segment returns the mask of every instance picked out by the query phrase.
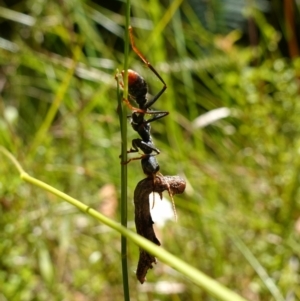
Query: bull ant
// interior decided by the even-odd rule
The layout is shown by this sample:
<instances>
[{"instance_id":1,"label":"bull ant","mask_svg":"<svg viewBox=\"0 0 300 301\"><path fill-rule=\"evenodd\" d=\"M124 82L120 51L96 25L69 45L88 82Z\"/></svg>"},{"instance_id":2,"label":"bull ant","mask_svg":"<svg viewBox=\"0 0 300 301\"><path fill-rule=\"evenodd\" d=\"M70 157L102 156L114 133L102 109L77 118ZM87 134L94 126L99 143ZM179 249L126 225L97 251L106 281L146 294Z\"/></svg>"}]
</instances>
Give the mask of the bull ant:
<instances>
[{"instance_id":1,"label":"bull ant","mask_svg":"<svg viewBox=\"0 0 300 301\"><path fill-rule=\"evenodd\" d=\"M139 149L144 153L139 157L132 158L121 164L127 164L132 161L141 159L141 164L144 174L145 174L152 179L154 188L156 177L163 177L159 172L160 167L155 156L161 153L155 146L150 133L151 131L151 127L150 123L164 117L170 113L166 111L154 111L149 108L157 101L167 88L167 87L165 82L156 70L151 64L143 55L135 45L131 25L129 28L129 32L131 44L133 50L162 83L163 85L162 89L150 100L147 99L148 88L147 84L143 77L136 72L130 69L128 71L128 82L129 98L134 100L138 104L138 108L132 106L128 99L123 99L127 106L132 110L131 121L132 128L138 133L141 138L133 139L132 142L132 147L126 153L134 153L139 151ZM177 218L174 202L170 188L168 191L172 201L175 218ZM145 119L146 114L154 115L149 119ZM122 78L124 75L124 71L122 71ZM120 76L116 73L116 77ZM120 86L123 86L122 82Z\"/></svg>"},{"instance_id":2,"label":"bull ant","mask_svg":"<svg viewBox=\"0 0 300 301\"><path fill-rule=\"evenodd\" d=\"M127 106L132 110L131 121L132 128L138 133L141 138L133 139L131 149L126 152L131 153L138 152L140 150L144 153L139 157L132 158L127 161L121 163L126 164L132 161L141 159L142 168L145 174L152 177L154 179L159 170L159 165L155 157L161 152L154 146L151 135L151 127L150 123L164 117L170 113L166 111L152 111L150 108L159 98L167 88L166 84L160 75L146 58L140 52L135 45L132 31L132 27L129 27L129 31L132 48L134 51L140 58L158 78L163 84L163 86L159 93L150 100L147 99L148 88L146 82L143 77L133 70L128 69L128 83L129 97L134 100L138 104L138 108L132 106L128 99L123 99ZM147 120L145 118L146 114L154 115L153 117ZM124 71L122 71L122 76L124 76ZM117 73L116 77L120 75Z\"/></svg>"}]
</instances>

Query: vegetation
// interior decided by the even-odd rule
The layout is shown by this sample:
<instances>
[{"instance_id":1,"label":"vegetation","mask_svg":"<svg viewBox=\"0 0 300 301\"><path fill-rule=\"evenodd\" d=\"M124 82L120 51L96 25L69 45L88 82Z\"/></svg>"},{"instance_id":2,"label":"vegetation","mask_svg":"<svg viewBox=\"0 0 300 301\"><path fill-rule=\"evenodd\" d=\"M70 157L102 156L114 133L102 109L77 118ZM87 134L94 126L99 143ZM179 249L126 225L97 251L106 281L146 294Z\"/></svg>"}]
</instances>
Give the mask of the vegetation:
<instances>
[{"instance_id":1,"label":"vegetation","mask_svg":"<svg viewBox=\"0 0 300 301\"><path fill-rule=\"evenodd\" d=\"M299 182L300 100L299 92L300 62L293 22L284 30L270 18L266 7L252 4L244 7L238 23L232 28L228 20L239 20L219 1L211 1L211 6L195 7L192 1L154 1L132 1L132 24L136 38L136 44L157 69L168 85L167 92L155 103L155 108L169 111L171 115L153 124L152 131L156 146L162 151L158 158L163 175L182 175L188 183L185 194L175 197L178 220L170 219L158 231L164 248L217 281L249 300L300 300L299 260L300 256ZM0 145L11 152L28 174L77 199L108 217L120 222L118 206L120 191L120 164L121 142L116 83L114 77L117 68L123 70L125 4L110 0L109 8L91 1L23 1L0 2L1 31L0 46ZM23 181L11 161L2 150L0 158L0 300L123 300L122 274L119 233L47 191ZM141 286L136 280L134 273L139 253L137 245L128 241L129 288L131 300L218 300L160 261L148 274L146 283ZM144 176L139 161L128 164L128 229L135 231L132 200L135 186ZM131 50L129 66L146 78L153 96L161 88L161 84ZM282 25L285 21L281 8L276 0L274 9ZM129 143L137 134L128 126ZM293 16L296 20L300 9L295 3ZM251 30L243 30L248 23Z\"/></svg>"}]
</instances>

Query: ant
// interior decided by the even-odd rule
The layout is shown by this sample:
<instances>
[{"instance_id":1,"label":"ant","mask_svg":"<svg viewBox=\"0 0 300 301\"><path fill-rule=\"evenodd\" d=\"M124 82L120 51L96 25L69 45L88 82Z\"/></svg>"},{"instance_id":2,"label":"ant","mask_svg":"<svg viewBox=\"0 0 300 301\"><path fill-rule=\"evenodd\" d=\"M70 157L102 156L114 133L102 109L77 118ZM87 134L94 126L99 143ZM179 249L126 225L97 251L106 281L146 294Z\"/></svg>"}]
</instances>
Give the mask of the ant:
<instances>
[{"instance_id":1,"label":"ant","mask_svg":"<svg viewBox=\"0 0 300 301\"><path fill-rule=\"evenodd\" d=\"M143 77L136 72L130 69L128 71L128 88L129 98L134 100L138 104L138 108L132 106L128 99L123 99L126 105L132 110L131 121L132 128L138 133L141 138L133 139L131 149L126 152L129 153L138 152L140 150L144 153L139 157L132 158L121 164L127 164L132 161L141 159L141 163L144 174L153 179L153 188L154 190L156 177L163 177L159 172L160 167L155 156L161 153L155 146L152 140L151 133L151 127L150 123L166 116L170 113L166 111L154 111L149 108L157 101L167 88L167 86L165 82L156 70L151 64L143 55L135 45L134 39L131 25L129 28L129 32L132 49L147 66L156 76L161 81L163 85L162 89L150 100L147 99L148 88L147 84ZM175 217L176 219L176 212L172 195L170 188L168 190L172 201ZM145 118L146 114L155 115L147 120ZM124 80L124 70L121 73ZM116 78L121 74L116 74ZM121 85L123 87L122 82Z\"/></svg>"},{"instance_id":2,"label":"ant","mask_svg":"<svg viewBox=\"0 0 300 301\"><path fill-rule=\"evenodd\" d=\"M139 157L132 158L122 164L126 164L134 160L142 159L142 167L145 174L149 176L151 174L153 175L158 172L159 166L156 160L153 156L157 155L161 152L154 146L150 133L151 129L150 123L164 117L170 113L166 111L154 111L149 109L159 98L167 88L166 83L151 64L141 53L135 45L131 25L129 29L130 38L132 49L149 68L159 79L163 84L163 86L159 93L150 100L147 99L148 88L146 82L143 77L136 72L130 69L128 71L128 87L130 99L134 99L137 104L138 104L139 108L132 106L128 99L122 99L133 112L131 116L131 124L133 129L139 134L141 138L133 139L131 149L127 153L137 152L141 149L144 154ZM154 115L153 117L147 120L145 118L146 114ZM124 77L124 71L121 72L123 79ZM120 75L117 73L116 77Z\"/></svg>"}]
</instances>

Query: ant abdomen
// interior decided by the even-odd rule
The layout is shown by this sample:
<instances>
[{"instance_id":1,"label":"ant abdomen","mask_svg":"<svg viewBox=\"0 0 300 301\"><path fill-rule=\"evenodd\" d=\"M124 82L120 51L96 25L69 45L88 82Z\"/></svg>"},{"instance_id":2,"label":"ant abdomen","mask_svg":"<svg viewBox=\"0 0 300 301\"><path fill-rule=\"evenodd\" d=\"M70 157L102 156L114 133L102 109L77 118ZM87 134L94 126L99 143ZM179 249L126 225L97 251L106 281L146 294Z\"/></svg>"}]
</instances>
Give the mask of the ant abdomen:
<instances>
[{"instance_id":1,"label":"ant abdomen","mask_svg":"<svg viewBox=\"0 0 300 301\"><path fill-rule=\"evenodd\" d=\"M139 105L141 109L143 106L147 101L147 95L148 89L147 84L143 77L136 72L130 69L128 71L128 91L130 96L136 101L138 105ZM122 75L124 76L124 71L122 71Z\"/></svg>"}]
</instances>

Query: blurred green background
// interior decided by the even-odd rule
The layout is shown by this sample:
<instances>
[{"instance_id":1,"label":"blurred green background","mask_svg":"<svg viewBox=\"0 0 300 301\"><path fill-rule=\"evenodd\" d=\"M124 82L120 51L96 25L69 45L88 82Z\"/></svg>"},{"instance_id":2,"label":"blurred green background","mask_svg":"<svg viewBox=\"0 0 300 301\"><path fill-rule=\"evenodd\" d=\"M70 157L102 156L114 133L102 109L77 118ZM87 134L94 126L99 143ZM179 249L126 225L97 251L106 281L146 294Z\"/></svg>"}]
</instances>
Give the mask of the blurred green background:
<instances>
[{"instance_id":1,"label":"blurred green background","mask_svg":"<svg viewBox=\"0 0 300 301\"><path fill-rule=\"evenodd\" d=\"M175 197L179 222L172 218L157 230L164 248L250 300L300 300L299 258L300 254L299 170L300 166L300 114L299 1L185 0L133 0L131 21L137 45L166 81L168 89L155 105L155 109L169 111L171 115L152 124L152 132L156 146L162 151L158 158L163 175L182 175L188 183L185 194ZM120 137L115 76L117 68L122 71L124 45L125 3L120 1L47 0L0 0L0 144L12 152L29 174L80 200L115 220L120 221L118 205L120 190ZM120 236L54 196L22 181L11 162L0 153L0 300L122 300L123 293L120 260ZM148 274L146 283L141 286L136 280L134 273L138 259L138 247L129 242L128 257L131 300L216 300L170 268L159 262ZM144 177L139 161L128 164L129 184L129 228L135 231L132 200L134 187ZM134 53L130 50L130 68L139 72L148 81L151 95L155 95L161 88L161 82L148 70ZM137 136L128 123L128 143Z\"/></svg>"}]
</instances>

